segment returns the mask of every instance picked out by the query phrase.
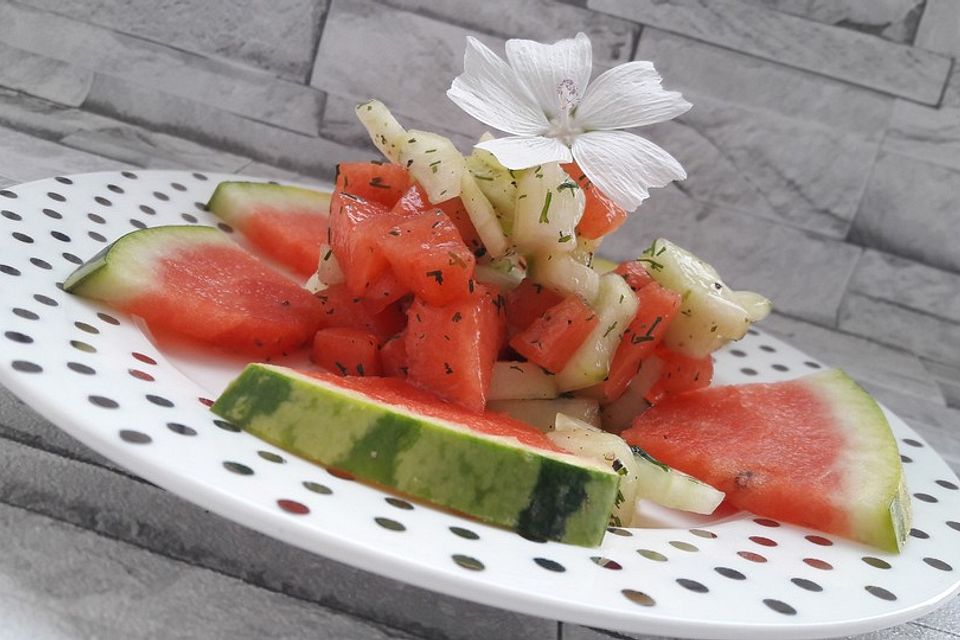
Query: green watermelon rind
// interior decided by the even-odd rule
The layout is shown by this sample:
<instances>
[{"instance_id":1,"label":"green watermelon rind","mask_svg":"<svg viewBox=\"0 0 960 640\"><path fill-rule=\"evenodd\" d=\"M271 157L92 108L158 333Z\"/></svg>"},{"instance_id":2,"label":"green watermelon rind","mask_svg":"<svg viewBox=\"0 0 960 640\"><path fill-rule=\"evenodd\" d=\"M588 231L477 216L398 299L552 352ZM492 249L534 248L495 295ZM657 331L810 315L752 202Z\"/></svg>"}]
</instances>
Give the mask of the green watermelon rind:
<instances>
[{"instance_id":1,"label":"green watermelon rind","mask_svg":"<svg viewBox=\"0 0 960 640\"><path fill-rule=\"evenodd\" d=\"M232 241L221 231L212 227L192 225L169 225L136 230L117 239L79 267L64 281L63 288L70 293L114 303L130 299L156 286L156 262L175 253L176 249L206 245L233 245Z\"/></svg>"},{"instance_id":2,"label":"green watermelon rind","mask_svg":"<svg viewBox=\"0 0 960 640\"><path fill-rule=\"evenodd\" d=\"M593 547L601 543L617 494L620 477L604 466L563 453L527 446L512 438L479 433L465 425L416 413L403 407L380 402L357 392L276 365L251 364L230 384L212 407L213 412L261 439L312 462L351 473L359 479L500 526L513 529L525 536Z\"/></svg>"},{"instance_id":3,"label":"green watermelon rind","mask_svg":"<svg viewBox=\"0 0 960 640\"><path fill-rule=\"evenodd\" d=\"M289 210L298 212L315 211L320 215L327 215L332 194L327 192L289 185L281 185L263 182L233 181L220 182L206 205L209 211L225 222L242 231L249 216L253 214L257 206L266 206L275 211Z\"/></svg>"},{"instance_id":4,"label":"green watermelon rind","mask_svg":"<svg viewBox=\"0 0 960 640\"><path fill-rule=\"evenodd\" d=\"M840 369L831 369L807 376L806 382L831 408L833 416L847 443L836 466L842 470L851 534L853 538L891 552L900 552L909 534L912 515L910 496L907 489L898 447L884 412L872 396Z\"/></svg>"}]
</instances>

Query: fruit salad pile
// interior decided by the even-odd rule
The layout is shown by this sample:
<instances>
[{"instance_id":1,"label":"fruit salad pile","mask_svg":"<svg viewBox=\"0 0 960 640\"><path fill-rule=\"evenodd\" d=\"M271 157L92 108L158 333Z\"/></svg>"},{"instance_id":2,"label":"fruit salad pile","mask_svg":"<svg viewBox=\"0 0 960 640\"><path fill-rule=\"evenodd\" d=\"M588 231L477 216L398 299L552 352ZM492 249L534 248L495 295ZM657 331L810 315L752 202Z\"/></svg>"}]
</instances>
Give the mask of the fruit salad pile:
<instances>
[{"instance_id":1,"label":"fruit salad pile","mask_svg":"<svg viewBox=\"0 0 960 640\"><path fill-rule=\"evenodd\" d=\"M708 515L726 498L734 506L897 550L909 528L909 504L893 439L883 416L870 397L839 372L792 383L711 389L714 353L770 313L770 301L755 292L732 290L709 264L665 238L646 238L635 259L617 264L596 257L604 239L627 220L627 212L593 182L606 182L623 203L647 196L595 172L592 181L577 163L561 160L511 170L487 149L509 141L485 135L467 157L441 134L404 128L381 101L360 104L355 111L384 160L340 164L332 193L267 183L221 182L207 208L238 231L254 251L303 284L299 288L210 228L147 229L122 238L65 281L65 288L143 317L154 331L167 330L267 361L309 344L318 375L253 364L231 385L212 410L285 449L387 487L523 532L581 544L597 544L607 523L631 527L641 499ZM563 136L590 138L570 120L605 107L563 80L560 89ZM683 172L664 151L664 170L646 186L661 186ZM674 105L660 117L690 108L678 95L658 89ZM527 480L505 486L501 473ZM440 452L458 452L455 465Z\"/></svg>"}]
</instances>

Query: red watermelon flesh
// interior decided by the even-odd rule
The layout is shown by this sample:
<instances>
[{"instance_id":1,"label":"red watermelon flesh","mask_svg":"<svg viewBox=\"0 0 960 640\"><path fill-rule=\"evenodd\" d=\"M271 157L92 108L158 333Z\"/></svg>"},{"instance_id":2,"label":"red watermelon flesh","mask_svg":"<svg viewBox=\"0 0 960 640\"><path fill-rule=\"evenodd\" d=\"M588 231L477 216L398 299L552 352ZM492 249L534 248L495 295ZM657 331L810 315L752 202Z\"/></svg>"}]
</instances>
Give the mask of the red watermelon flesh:
<instances>
[{"instance_id":1,"label":"red watermelon flesh","mask_svg":"<svg viewBox=\"0 0 960 640\"><path fill-rule=\"evenodd\" d=\"M406 217L431 210L436 206L431 204L425 191L417 183L413 183L394 205L392 212Z\"/></svg>"},{"instance_id":2,"label":"red watermelon flesh","mask_svg":"<svg viewBox=\"0 0 960 640\"><path fill-rule=\"evenodd\" d=\"M493 365L503 342L504 326L501 296L491 287L476 285L474 291L466 298L445 306L434 306L415 298L407 312L408 322L405 339L408 378L410 382L428 390L443 398L475 412L483 412L490 387Z\"/></svg>"},{"instance_id":3,"label":"red watermelon flesh","mask_svg":"<svg viewBox=\"0 0 960 640\"><path fill-rule=\"evenodd\" d=\"M392 270L388 269L379 276L369 287L363 296L363 305L373 314L377 314L410 293L410 289L398 280Z\"/></svg>"},{"instance_id":4,"label":"red watermelon flesh","mask_svg":"<svg viewBox=\"0 0 960 640\"><path fill-rule=\"evenodd\" d=\"M509 343L516 352L548 371L554 373L560 372L600 321L595 313L578 295L571 295L549 309L522 332L514 336Z\"/></svg>"},{"instance_id":5,"label":"red watermelon flesh","mask_svg":"<svg viewBox=\"0 0 960 640\"><path fill-rule=\"evenodd\" d=\"M352 194L370 202L375 202L389 209L393 207L410 185L411 179L405 168L399 165L376 161L370 162L342 163L337 167L336 190Z\"/></svg>"},{"instance_id":6,"label":"red watermelon flesh","mask_svg":"<svg viewBox=\"0 0 960 640\"><path fill-rule=\"evenodd\" d=\"M622 395L633 378L638 373L642 361L651 355L660 342L670 323L680 307L681 295L665 288L652 281L637 291L638 309L614 355L607 379L603 384L603 392L605 400L614 400ZM709 383L710 377L704 376L706 382ZM630 280L626 278L629 286Z\"/></svg>"},{"instance_id":7,"label":"red watermelon flesh","mask_svg":"<svg viewBox=\"0 0 960 640\"><path fill-rule=\"evenodd\" d=\"M456 227L439 208L400 220L382 235L381 249L397 279L418 297L431 304L442 306L468 297L472 286L475 267L475 256L464 243Z\"/></svg>"},{"instance_id":8,"label":"red watermelon flesh","mask_svg":"<svg viewBox=\"0 0 960 640\"><path fill-rule=\"evenodd\" d=\"M145 229L124 236L69 277L63 286L68 291L107 302L125 312L142 317L157 336L172 335L191 339L258 358L263 358L287 352L306 344L320 326L323 310L320 302L298 285L262 263L232 242L221 232L210 227L173 226Z\"/></svg>"},{"instance_id":9,"label":"red watermelon flesh","mask_svg":"<svg viewBox=\"0 0 960 640\"><path fill-rule=\"evenodd\" d=\"M361 329L349 327L332 327L319 330L313 339L312 359L314 363L331 372L343 376L380 376L382 371L379 350L379 341L377 337Z\"/></svg>"},{"instance_id":10,"label":"red watermelon flesh","mask_svg":"<svg viewBox=\"0 0 960 640\"><path fill-rule=\"evenodd\" d=\"M373 313L363 299L352 294L343 284L330 286L315 295L321 306L320 326L323 328L338 327L362 329L374 335L382 341L402 330L406 323L406 316L395 303L387 306L378 312Z\"/></svg>"},{"instance_id":11,"label":"red watermelon flesh","mask_svg":"<svg viewBox=\"0 0 960 640\"><path fill-rule=\"evenodd\" d=\"M288 213L273 211L260 211L248 223L243 232L252 245L262 251L264 255L285 266L298 275L309 276L316 272L322 243L326 240L328 225L327 218L307 213Z\"/></svg>"},{"instance_id":12,"label":"red watermelon flesh","mask_svg":"<svg viewBox=\"0 0 960 640\"><path fill-rule=\"evenodd\" d=\"M435 394L414 386L407 381L399 378L367 377L353 376L332 378L332 374L316 372L301 372L307 375L320 379L341 387L357 391L378 401L405 408L419 414L463 424L474 431L491 435L512 437L522 444L550 451L565 452L565 450L554 444L543 432L505 414L490 412L481 414L469 411L456 405L438 401Z\"/></svg>"},{"instance_id":13,"label":"red watermelon flesh","mask_svg":"<svg viewBox=\"0 0 960 640\"><path fill-rule=\"evenodd\" d=\"M909 530L910 508L897 447L883 413L872 398L841 371L830 370L787 382L712 387L670 396L636 418L632 426L621 435L629 444L639 446L656 458L724 491L730 504L755 514L843 536L896 552L901 547Z\"/></svg>"},{"instance_id":14,"label":"red watermelon flesh","mask_svg":"<svg viewBox=\"0 0 960 640\"><path fill-rule=\"evenodd\" d=\"M405 345L405 333L400 333L384 341L380 350L380 356L383 372L385 376L406 378L407 374L407 359Z\"/></svg>"},{"instance_id":15,"label":"red watermelon flesh","mask_svg":"<svg viewBox=\"0 0 960 640\"><path fill-rule=\"evenodd\" d=\"M398 201L391 212L408 216L418 213L423 213L438 208L443 211L456 227L463 241L477 257L483 256L485 250L477 232L462 201L459 197L450 199L438 204L431 204L426 193L418 183L413 183Z\"/></svg>"},{"instance_id":16,"label":"red watermelon flesh","mask_svg":"<svg viewBox=\"0 0 960 640\"><path fill-rule=\"evenodd\" d=\"M297 187L267 183L239 182L222 182L217 188L207 204L209 210L242 233L251 245L265 256L301 276L309 276L317 270L321 244L326 241L330 200L329 193Z\"/></svg>"},{"instance_id":17,"label":"red watermelon flesh","mask_svg":"<svg viewBox=\"0 0 960 640\"><path fill-rule=\"evenodd\" d=\"M336 191L331 201L330 224L330 244L345 276L347 288L355 295L362 295L388 267L388 262L380 247L381 238L392 223L398 219L382 204L365 200L357 196Z\"/></svg>"}]
</instances>

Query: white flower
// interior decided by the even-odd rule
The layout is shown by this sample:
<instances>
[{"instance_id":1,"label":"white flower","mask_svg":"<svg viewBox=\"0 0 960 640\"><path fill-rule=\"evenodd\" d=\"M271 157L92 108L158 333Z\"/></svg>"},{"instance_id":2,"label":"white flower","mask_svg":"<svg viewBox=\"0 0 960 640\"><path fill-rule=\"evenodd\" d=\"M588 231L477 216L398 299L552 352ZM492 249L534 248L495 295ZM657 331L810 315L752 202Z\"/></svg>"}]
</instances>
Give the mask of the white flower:
<instances>
[{"instance_id":1,"label":"white flower","mask_svg":"<svg viewBox=\"0 0 960 640\"><path fill-rule=\"evenodd\" d=\"M606 71L591 82L592 52L589 38L581 32L576 37L548 45L526 40L513 39L506 42L506 62L476 39L468 36L463 73L454 80L446 95L473 118L513 136L483 142L476 146L491 152L508 169L522 169L551 162L567 163L575 160L592 183L624 209L633 211L648 195L649 187L661 187L687 176L679 162L659 146L635 134L620 130L667 121L687 111L692 106L677 92L665 91L652 62L632 61Z\"/></svg>"}]
</instances>

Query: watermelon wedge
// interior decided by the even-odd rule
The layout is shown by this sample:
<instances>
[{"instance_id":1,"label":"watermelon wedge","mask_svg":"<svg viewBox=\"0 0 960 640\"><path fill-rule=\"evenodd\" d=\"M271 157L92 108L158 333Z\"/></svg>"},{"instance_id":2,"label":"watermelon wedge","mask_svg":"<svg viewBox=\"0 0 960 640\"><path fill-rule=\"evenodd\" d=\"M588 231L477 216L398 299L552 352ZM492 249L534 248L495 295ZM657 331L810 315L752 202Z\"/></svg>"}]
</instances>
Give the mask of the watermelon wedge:
<instances>
[{"instance_id":1,"label":"watermelon wedge","mask_svg":"<svg viewBox=\"0 0 960 640\"><path fill-rule=\"evenodd\" d=\"M639 446L658 459L725 492L731 505L756 514L843 536L893 552L900 550L910 529L911 511L897 446L883 413L871 396L840 370L827 370L788 382L711 387L667 397L637 418L622 435L629 444Z\"/></svg>"},{"instance_id":2,"label":"watermelon wedge","mask_svg":"<svg viewBox=\"0 0 960 640\"><path fill-rule=\"evenodd\" d=\"M607 466L566 454L537 429L500 414L478 415L443 402L431 394L396 378L342 377L324 373L306 374L274 365L251 364L233 381L215 403L212 411L273 445L315 462L348 472L357 478L534 537L590 546L600 544L617 496L619 476Z\"/></svg>"},{"instance_id":3,"label":"watermelon wedge","mask_svg":"<svg viewBox=\"0 0 960 640\"><path fill-rule=\"evenodd\" d=\"M329 193L291 186L249 182L221 182L206 205L210 211L242 233L252 246L271 259L301 276L308 276L316 272L322 243L327 241L327 219L331 197Z\"/></svg>"},{"instance_id":4,"label":"watermelon wedge","mask_svg":"<svg viewBox=\"0 0 960 640\"><path fill-rule=\"evenodd\" d=\"M120 310L143 318L157 336L173 335L188 338L254 357L263 358L287 352L308 342L320 326L324 311L322 303L294 282L260 262L215 228L196 226L164 226L135 231L120 238L71 274L64 283L65 291L106 302Z\"/></svg>"}]
</instances>

